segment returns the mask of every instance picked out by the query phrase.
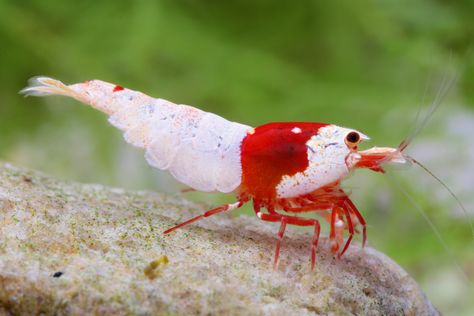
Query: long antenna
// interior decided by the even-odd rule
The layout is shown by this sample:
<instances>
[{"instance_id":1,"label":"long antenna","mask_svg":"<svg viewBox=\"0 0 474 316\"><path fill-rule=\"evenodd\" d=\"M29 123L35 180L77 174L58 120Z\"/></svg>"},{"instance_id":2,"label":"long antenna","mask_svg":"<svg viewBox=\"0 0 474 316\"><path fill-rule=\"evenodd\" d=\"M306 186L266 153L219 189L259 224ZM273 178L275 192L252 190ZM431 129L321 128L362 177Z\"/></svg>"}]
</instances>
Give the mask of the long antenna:
<instances>
[{"instance_id":1,"label":"long antenna","mask_svg":"<svg viewBox=\"0 0 474 316\"><path fill-rule=\"evenodd\" d=\"M424 210L402 186L394 176L389 175L392 181L397 187L399 191L403 193L407 199L414 207L426 221L444 249L444 250L450 257L454 263L459 272L464 278L468 285L473 284L466 272L462 268L459 263L454 254L447 245L441 234L436 226Z\"/></svg>"},{"instance_id":2,"label":"long antenna","mask_svg":"<svg viewBox=\"0 0 474 316\"><path fill-rule=\"evenodd\" d=\"M409 156L406 156L406 157L421 168L430 175L439 183L445 188L454 199L463 212L463 214L468 222L470 227L472 236L474 241L474 227L469 217L469 213L460 200L456 195L442 180L426 167L418 161L413 158Z\"/></svg>"},{"instance_id":3,"label":"long antenna","mask_svg":"<svg viewBox=\"0 0 474 316\"><path fill-rule=\"evenodd\" d=\"M425 103L428 92L428 91L430 84L429 76L426 82L423 94L420 105L418 107L415 118L414 118L411 126L410 131L407 136L400 144L398 147L400 151L402 151L408 146L409 142L408 143L408 138L413 139L412 135L416 133L419 120L421 115L422 109Z\"/></svg>"},{"instance_id":4,"label":"long antenna","mask_svg":"<svg viewBox=\"0 0 474 316\"><path fill-rule=\"evenodd\" d=\"M440 87L435 98L426 115L417 127L402 141L398 147L400 151L404 151L411 142L425 127L436 111L442 103L445 98L452 87L459 77L457 72L452 78L448 80L448 75L444 76ZM419 114L419 110L415 119L418 120Z\"/></svg>"}]
</instances>

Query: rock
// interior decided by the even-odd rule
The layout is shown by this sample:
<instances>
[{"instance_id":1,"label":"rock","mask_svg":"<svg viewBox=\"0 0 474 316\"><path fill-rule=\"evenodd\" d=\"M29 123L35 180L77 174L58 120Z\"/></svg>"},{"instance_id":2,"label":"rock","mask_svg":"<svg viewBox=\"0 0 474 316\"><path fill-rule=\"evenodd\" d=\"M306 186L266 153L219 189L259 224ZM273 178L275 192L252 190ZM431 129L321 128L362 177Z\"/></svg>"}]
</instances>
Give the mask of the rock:
<instances>
[{"instance_id":1,"label":"rock","mask_svg":"<svg viewBox=\"0 0 474 316\"><path fill-rule=\"evenodd\" d=\"M36 314L167 315L351 315L437 315L438 313L411 277L389 258L371 248L361 249L359 245L351 246L340 261L332 257L326 237L321 239L315 272L310 270L310 233L290 227L282 245L281 262L278 270L271 269L277 226L262 222L253 217L232 218L229 214L221 214L195 223L164 237L162 232L180 221L204 210L204 206L189 202L181 197L147 192L132 192L95 185L86 185L58 180L40 173L14 167L8 164L0 164L0 314Z\"/></svg>"}]
</instances>

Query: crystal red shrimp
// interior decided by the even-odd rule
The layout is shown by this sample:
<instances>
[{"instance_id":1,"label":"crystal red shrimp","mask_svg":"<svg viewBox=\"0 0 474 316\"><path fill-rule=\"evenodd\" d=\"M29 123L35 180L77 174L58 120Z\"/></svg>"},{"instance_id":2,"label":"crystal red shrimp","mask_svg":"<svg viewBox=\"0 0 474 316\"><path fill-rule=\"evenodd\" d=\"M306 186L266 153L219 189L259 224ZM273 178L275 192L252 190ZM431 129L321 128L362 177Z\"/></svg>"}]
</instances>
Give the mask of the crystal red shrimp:
<instances>
[{"instance_id":1,"label":"crystal red shrimp","mask_svg":"<svg viewBox=\"0 0 474 316\"><path fill-rule=\"evenodd\" d=\"M358 131L330 124L306 122L275 122L253 128L249 126L229 121L221 117L190 106L177 104L161 99L156 99L139 92L98 80L93 80L66 86L62 82L46 77L36 77L31 80L29 86L21 91L25 95L45 96L50 95L62 95L72 97L109 115L109 122L123 131L125 140L135 146L144 148L147 162L158 169L169 170L176 179L193 189L206 192L215 191L235 194L237 202L217 207L166 230L165 234L206 217L239 208L246 203L252 201L255 213L261 220L280 223L274 261L274 267L278 265L281 244L287 224L314 227L311 245L311 268L314 269L320 230L320 220L297 216L304 212L319 212L330 224L331 250L339 257L344 254L352 240L353 235L362 229L363 246L366 241L366 224L361 214L341 186L341 182L356 168L366 168L383 173L382 162L406 163L410 160L402 152L404 148L373 148L363 151L356 151L360 142L370 138ZM347 230L348 235L344 244L344 234Z\"/></svg>"}]
</instances>

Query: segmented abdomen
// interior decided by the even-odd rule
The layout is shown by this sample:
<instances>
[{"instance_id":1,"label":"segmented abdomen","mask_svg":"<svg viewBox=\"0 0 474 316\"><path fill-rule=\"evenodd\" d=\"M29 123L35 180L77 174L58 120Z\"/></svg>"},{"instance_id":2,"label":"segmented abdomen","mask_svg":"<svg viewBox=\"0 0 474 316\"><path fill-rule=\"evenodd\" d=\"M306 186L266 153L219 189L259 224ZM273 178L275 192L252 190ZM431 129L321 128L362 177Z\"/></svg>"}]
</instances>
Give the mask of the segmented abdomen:
<instances>
[{"instance_id":1,"label":"segmented abdomen","mask_svg":"<svg viewBox=\"0 0 474 316\"><path fill-rule=\"evenodd\" d=\"M240 156L240 145L250 127L230 121L211 113L205 112L190 106L177 104L161 99L154 99L141 94L134 96L132 91L124 90L114 94L119 110L110 116L109 122L124 131L124 137L126 141L136 146L146 148L145 157L149 164L157 168L170 171L177 180L195 189L202 191L212 191L231 192L240 185L242 175Z\"/></svg>"},{"instance_id":2,"label":"segmented abdomen","mask_svg":"<svg viewBox=\"0 0 474 316\"><path fill-rule=\"evenodd\" d=\"M93 107L109 115L109 122L123 131L125 140L133 145L146 149L145 156L149 164L157 168L170 171L175 178L185 184L197 190L204 191L219 191L227 193L233 191L240 185L242 176L241 157L241 143L250 127L245 125L229 121L212 113L205 112L191 106L175 104L166 100L153 98L139 92L99 80L93 80L68 86L57 80L46 77L35 77L30 80L30 85L21 91L25 95L45 96L50 95L63 95L72 97Z\"/></svg>"}]
</instances>

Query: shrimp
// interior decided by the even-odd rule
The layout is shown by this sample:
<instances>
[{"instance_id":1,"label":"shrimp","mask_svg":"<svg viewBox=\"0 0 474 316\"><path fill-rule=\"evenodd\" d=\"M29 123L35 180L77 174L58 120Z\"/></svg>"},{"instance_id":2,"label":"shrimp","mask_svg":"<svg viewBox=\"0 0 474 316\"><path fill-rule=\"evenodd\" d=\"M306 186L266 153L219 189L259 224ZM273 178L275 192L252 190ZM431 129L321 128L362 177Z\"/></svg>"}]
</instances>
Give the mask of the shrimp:
<instances>
[{"instance_id":1,"label":"shrimp","mask_svg":"<svg viewBox=\"0 0 474 316\"><path fill-rule=\"evenodd\" d=\"M93 80L68 86L57 80L45 77L35 77L30 80L30 85L21 91L25 96L61 95L71 97L107 114L112 125L122 130L126 142L144 149L147 162L158 169L167 170L179 181L197 191L232 193L236 196L236 202L219 206L166 230L165 234L204 218L239 208L247 202L251 202L256 215L260 220L280 223L273 262L274 268L278 266L281 245L287 225L308 226L314 230L311 245L311 269L314 270L321 222L317 219L298 216L307 212L315 212L329 222L331 247L332 252L340 258L348 248L354 235L362 230L362 246L365 246L367 237L365 220L346 192L341 187L341 183L354 169L367 168L377 172L384 172L383 163L407 164L411 159L402 152L406 146L403 142L398 148L376 147L358 152L359 143L370 138L357 130L324 123L306 122L276 122L254 127L229 121L219 116L187 105L177 104L161 99L156 99L139 92L99 80ZM347 237L344 244L344 235L347 231Z\"/></svg>"}]
</instances>

